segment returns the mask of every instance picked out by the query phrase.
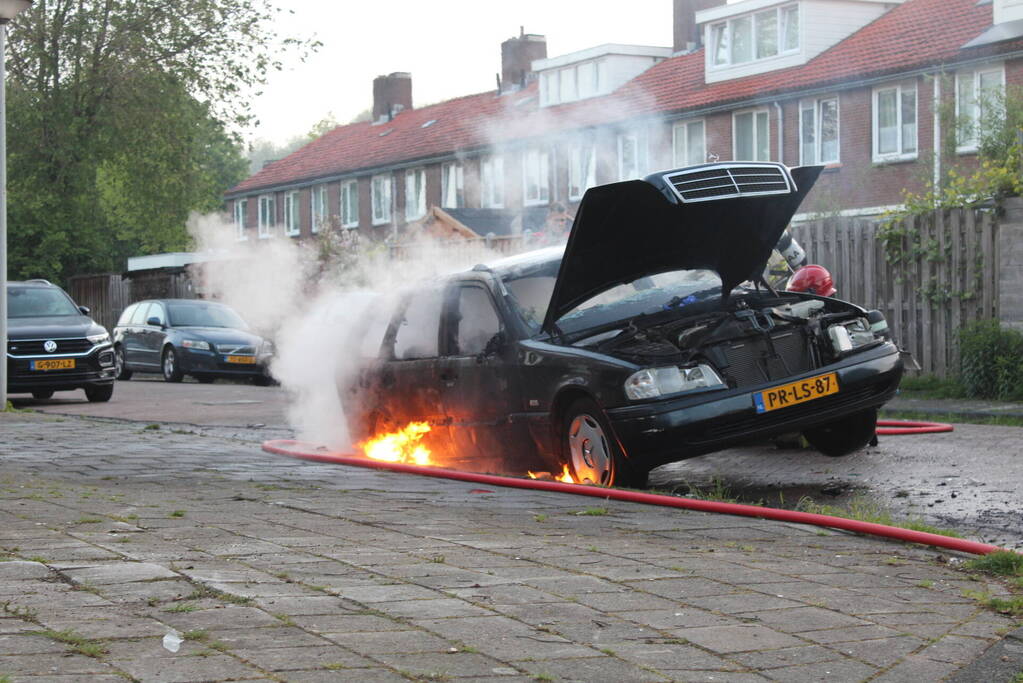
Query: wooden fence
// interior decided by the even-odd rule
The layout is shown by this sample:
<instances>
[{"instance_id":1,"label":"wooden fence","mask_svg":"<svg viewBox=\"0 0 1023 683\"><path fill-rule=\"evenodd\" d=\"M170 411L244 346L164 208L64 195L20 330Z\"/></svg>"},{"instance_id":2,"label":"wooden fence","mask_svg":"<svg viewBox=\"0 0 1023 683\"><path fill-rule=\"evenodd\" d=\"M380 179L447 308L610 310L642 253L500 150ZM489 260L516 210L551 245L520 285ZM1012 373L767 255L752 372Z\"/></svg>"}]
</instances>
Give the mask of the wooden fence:
<instances>
[{"instance_id":1,"label":"wooden fence","mask_svg":"<svg viewBox=\"0 0 1023 683\"><path fill-rule=\"evenodd\" d=\"M72 276L69 280L69 293L76 303L90 308L90 314L93 319L108 330L112 330L121 313L134 299L130 299L130 289L128 281L119 274L103 274Z\"/></svg>"},{"instance_id":2,"label":"wooden fence","mask_svg":"<svg viewBox=\"0 0 1023 683\"><path fill-rule=\"evenodd\" d=\"M965 324L984 319L999 319L998 298L999 264L997 220L990 211L954 209L908 219L898 226L904 234L888 248L902 254L901 262L891 264L886 256L886 247L878 237L881 222L874 220L846 218L828 219L801 224L791 228L791 233L806 251L810 262L823 265L831 271L840 298L883 311L899 345L911 352L924 373L947 378L958 371L958 332Z\"/></svg>"}]
</instances>

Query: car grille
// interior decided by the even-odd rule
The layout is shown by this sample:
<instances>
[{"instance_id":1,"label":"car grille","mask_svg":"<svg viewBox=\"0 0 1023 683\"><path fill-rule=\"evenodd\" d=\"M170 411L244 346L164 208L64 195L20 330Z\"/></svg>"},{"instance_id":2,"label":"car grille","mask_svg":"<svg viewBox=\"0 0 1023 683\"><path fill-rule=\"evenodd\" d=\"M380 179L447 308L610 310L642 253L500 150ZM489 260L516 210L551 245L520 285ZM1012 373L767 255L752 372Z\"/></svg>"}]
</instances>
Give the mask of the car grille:
<instances>
[{"instance_id":1,"label":"car grille","mask_svg":"<svg viewBox=\"0 0 1023 683\"><path fill-rule=\"evenodd\" d=\"M782 167L774 165L723 165L721 166L705 167L669 174L665 176L679 198L684 202L695 202L737 197L790 193L793 188L786 172Z\"/></svg>"},{"instance_id":2,"label":"car grille","mask_svg":"<svg viewBox=\"0 0 1023 683\"><path fill-rule=\"evenodd\" d=\"M52 339L57 345L56 351L48 352L44 349L44 344L49 339L21 340L8 340L8 353L14 357L35 356L45 356L67 354L81 354L90 351L94 346L87 338L75 338L71 339Z\"/></svg>"},{"instance_id":3,"label":"car grille","mask_svg":"<svg viewBox=\"0 0 1023 683\"><path fill-rule=\"evenodd\" d=\"M255 347L251 345L224 343L216 345L216 350L220 353L228 355L255 355Z\"/></svg>"},{"instance_id":4,"label":"car grille","mask_svg":"<svg viewBox=\"0 0 1023 683\"><path fill-rule=\"evenodd\" d=\"M814 366L808 338L797 328L771 334L775 354L770 354L770 347L762 337L750 337L739 342L733 341L718 346L727 361L727 365L719 369L739 388L758 385L773 381L777 381L812 370Z\"/></svg>"}]
</instances>

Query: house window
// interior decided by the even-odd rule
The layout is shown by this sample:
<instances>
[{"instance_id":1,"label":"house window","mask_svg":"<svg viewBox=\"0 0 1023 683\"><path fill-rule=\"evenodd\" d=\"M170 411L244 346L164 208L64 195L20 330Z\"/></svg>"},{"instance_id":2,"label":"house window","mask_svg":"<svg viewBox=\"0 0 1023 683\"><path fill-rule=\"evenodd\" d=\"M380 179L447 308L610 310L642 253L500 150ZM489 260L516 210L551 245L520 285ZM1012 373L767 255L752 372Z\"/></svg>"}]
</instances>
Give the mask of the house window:
<instances>
[{"instance_id":1,"label":"house window","mask_svg":"<svg viewBox=\"0 0 1023 683\"><path fill-rule=\"evenodd\" d=\"M575 66L564 69L561 69L559 73L560 86L559 99L560 102L570 102L578 99L576 72Z\"/></svg>"},{"instance_id":2,"label":"house window","mask_svg":"<svg viewBox=\"0 0 1023 683\"><path fill-rule=\"evenodd\" d=\"M389 223L391 219L392 189L392 177L388 174L373 176L371 180L371 191L372 221L373 225L379 225Z\"/></svg>"},{"instance_id":3,"label":"house window","mask_svg":"<svg viewBox=\"0 0 1023 683\"><path fill-rule=\"evenodd\" d=\"M595 146L591 143L583 143L570 147L568 153L568 199L574 201L580 200L586 190L596 185L596 159Z\"/></svg>"},{"instance_id":4,"label":"house window","mask_svg":"<svg viewBox=\"0 0 1023 683\"><path fill-rule=\"evenodd\" d=\"M341 223L344 228L353 228L358 227L359 221L358 190L358 180L350 180L341 183L340 190Z\"/></svg>"},{"instance_id":5,"label":"house window","mask_svg":"<svg viewBox=\"0 0 1023 683\"><path fill-rule=\"evenodd\" d=\"M899 86L874 89L873 95L873 159L877 162L902 159L911 159L917 157L917 86Z\"/></svg>"},{"instance_id":6,"label":"house window","mask_svg":"<svg viewBox=\"0 0 1023 683\"><path fill-rule=\"evenodd\" d=\"M416 220L425 216L426 212L425 179L425 171L423 168L406 170L405 177L405 216L406 220Z\"/></svg>"},{"instance_id":7,"label":"house window","mask_svg":"<svg viewBox=\"0 0 1023 683\"><path fill-rule=\"evenodd\" d=\"M486 157L481 162L481 207L486 208L504 208L504 172L503 157Z\"/></svg>"},{"instance_id":8,"label":"house window","mask_svg":"<svg viewBox=\"0 0 1023 683\"><path fill-rule=\"evenodd\" d=\"M799 33L799 4L789 4L753 14L748 14L710 25L711 66L737 65L770 58L798 51L800 46Z\"/></svg>"},{"instance_id":9,"label":"house window","mask_svg":"<svg viewBox=\"0 0 1023 683\"><path fill-rule=\"evenodd\" d=\"M275 197L272 195L261 195L258 200L258 234L260 238L266 238L271 237L276 220L276 212Z\"/></svg>"},{"instance_id":10,"label":"house window","mask_svg":"<svg viewBox=\"0 0 1023 683\"><path fill-rule=\"evenodd\" d=\"M289 236L297 236L300 232L300 218L299 195L299 191L290 191L285 193L284 198L284 209L285 233Z\"/></svg>"},{"instance_id":11,"label":"house window","mask_svg":"<svg viewBox=\"0 0 1023 683\"><path fill-rule=\"evenodd\" d=\"M770 161L769 115L767 109L738 113L733 116L733 159L740 161Z\"/></svg>"},{"instance_id":12,"label":"house window","mask_svg":"<svg viewBox=\"0 0 1023 683\"><path fill-rule=\"evenodd\" d=\"M316 234L323 227L327 227L328 223L328 205L327 186L323 184L314 186L311 188L311 231Z\"/></svg>"},{"instance_id":13,"label":"house window","mask_svg":"<svg viewBox=\"0 0 1023 683\"><path fill-rule=\"evenodd\" d=\"M835 163L839 162L839 110L837 97L800 102L800 162L805 165Z\"/></svg>"},{"instance_id":14,"label":"house window","mask_svg":"<svg viewBox=\"0 0 1023 683\"><path fill-rule=\"evenodd\" d=\"M246 226L247 204L247 199L237 199L234 204L234 222L235 222L237 238L241 240L247 239L245 230Z\"/></svg>"},{"instance_id":15,"label":"house window","mask_svg":"<svg viewBox=\"0 0 1023 683\"><path fill-rule=\"evenodd\" d=\"M442 165L442 198L441 205L445 208L461 208L465 206L464 191L464 168L462 164L457 162L451 162Z\"/></svg>"},{"instance_id":16,"label":"house window","mask_svg":"<svg viewBox=\"0 0 1023 683\"><path fill-rule=\"evenodd\" d=\"M634 132L620 135L618 137L618 152L619 180L625 180L639 178L645 173L647 165L647 156L646 139L642 134Z\"/></svg>"},{"instance_id":17,"label":"house window","mask_svg":"<svg viewBox=\"0 0 1023 683\"><path fill-rule=\"evenodd\" d=\"M590 62L581 63L577 66L578 88L578 95L580 99L587 98L596 95L599 91L599 74L596 62Z\"/></svg>"},{"instance_id":18,"label":"house window","mask_svg":"<svg viewBox=\"0 0 1023 683\"><path fill-rule=\"evenodd\" d=\"M676 123L673 127L673 165L677 167L694 165L704 163L707 158L705 140L705 124L703 120L689 121Z\"/></svg>"},{"instance_id":19,"label":"house window","mask_svg":"<svg viewBox=\"0 0 1023 683\"><path fill-rule=\"evenodd\" d=\"M549 152L534 149L526 151L523 160L524 205L536 205L548 203L550 199L549 164Z\"/></svg>"},{"instance_id":20,"label":"house window","mask_svg":"<svg viewBox=\"0 0 1023 683\"><path fill-rule=\"evenodd\" d=\"M1004 109L1004 69L1002 65L969 71L958 72L956 78L957 150L961 152L976 150L985 131L998 123Z\"/></svg>"}]
</instances>

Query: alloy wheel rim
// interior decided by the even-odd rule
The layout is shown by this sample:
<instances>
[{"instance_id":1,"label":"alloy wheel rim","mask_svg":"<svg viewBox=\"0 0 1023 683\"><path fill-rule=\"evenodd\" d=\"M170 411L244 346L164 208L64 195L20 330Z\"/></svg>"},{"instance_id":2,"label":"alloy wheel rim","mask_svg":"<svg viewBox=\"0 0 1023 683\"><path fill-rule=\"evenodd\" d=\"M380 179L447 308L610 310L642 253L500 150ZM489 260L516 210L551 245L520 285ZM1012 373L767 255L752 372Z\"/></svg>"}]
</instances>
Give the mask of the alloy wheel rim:
<instances>
[{"instance_id":1,"label":"alloy wheel rim","mask_svg":"<svg viewBox=\"0 0 1023 683\"><path fill-rule=\"evenodd\" d=\"M174 358L172 352L165 353L164 362L164 371L165 377L171 377L174 373Z\"/></svg>"},{"instance_id":2,"label":"alloy wheel rim","mask_svg":"<svg viewBox=\"0 0 1023 683\"><path fill-rule=\"evenodd\" d=\"M613 461L606 437L598 421L588 414L581 414L574 418L568 430L569 451L573 473L580 482L604 485L609 484L612 472Z\"/></svg>"}]
</instances>

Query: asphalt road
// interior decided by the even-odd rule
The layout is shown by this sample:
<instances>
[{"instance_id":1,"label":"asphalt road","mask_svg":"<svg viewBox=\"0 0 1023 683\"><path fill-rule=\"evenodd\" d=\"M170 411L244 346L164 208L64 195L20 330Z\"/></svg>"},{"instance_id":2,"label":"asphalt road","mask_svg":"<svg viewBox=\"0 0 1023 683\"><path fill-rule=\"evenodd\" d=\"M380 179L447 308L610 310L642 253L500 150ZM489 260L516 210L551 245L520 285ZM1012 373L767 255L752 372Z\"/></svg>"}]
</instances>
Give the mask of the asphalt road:
<instances>
[{"instance_id":1,"label":"asphalt road","mask_svg":"<svg viewBox=\"0 0 1023 683\"><path fill-rule=\"evenodd\" d=\"M791 509L804 497L820 504L847 506L863 503L890 511L896 519L914 518L979 539L1015 548L1023 546L1023 430L1013 427L958 425L953 433L911 436L882 437L879 445L843 458L827 458L807 449L781 450L770 444L733 449L665 466L652 472L651 485L659 489L727 497ZM25 397L13 397L15 406L51 413L121 419L147 423L178 423L210 428L232 428L257 444L261 439L287 436L288 394L279 387L262 387L218 381L213 384L184 383L174 384L138 376L130 382L118 382L110 403L88 404L82 392L63 392L44 402Z\"/></svg>"}]
</instances>

